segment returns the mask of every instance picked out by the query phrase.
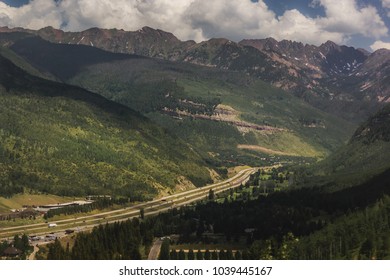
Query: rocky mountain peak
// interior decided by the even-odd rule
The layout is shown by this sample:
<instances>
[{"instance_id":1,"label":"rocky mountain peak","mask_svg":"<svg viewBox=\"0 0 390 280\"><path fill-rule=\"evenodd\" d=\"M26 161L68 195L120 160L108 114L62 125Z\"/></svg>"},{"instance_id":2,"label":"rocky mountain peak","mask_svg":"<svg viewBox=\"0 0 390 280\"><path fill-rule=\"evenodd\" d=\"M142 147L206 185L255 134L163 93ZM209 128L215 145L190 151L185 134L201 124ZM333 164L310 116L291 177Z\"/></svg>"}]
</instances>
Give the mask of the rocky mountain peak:
<instances>
[{"instance_id":1,"label":"rocky mountain peak","mask_svg":"<svg viewBox=\"0 0 390 280\"><path fill-rule=\"evenodd\" d=\"M138 33L142 34L145 36L156 36L162 39L166 39L178 43L181 41L178 38L171 33L170 32L166 32L162 30L158 29L154 29L150 27L146 26L145 26L139 30L138 29Z\"/></svg>"},{"instance_id":2,"label":"rocky mountain peak","mask_svg":"<svg viewBox=\"0 0 390 280\"><path fill-rule=\"evenodd\" d=\"M373 53L372 52L372 57L376 57L381 56L386 58L389 59L390 55L390 50L388 49L381 48L383 49L379 49Z\"/></svg>"},{"instance_id":3,"label":"rocky mountain peak","mask_svg":"<svg viewBox=\"0 0 390 280\"><path fill-rule=\"evenodd\" d=\"M335 43L332 41L328 40L328 41L322 44L321 44L319 48L327 51L336 50L340 50L340 46Z\"/></svg>"}]
</instances>

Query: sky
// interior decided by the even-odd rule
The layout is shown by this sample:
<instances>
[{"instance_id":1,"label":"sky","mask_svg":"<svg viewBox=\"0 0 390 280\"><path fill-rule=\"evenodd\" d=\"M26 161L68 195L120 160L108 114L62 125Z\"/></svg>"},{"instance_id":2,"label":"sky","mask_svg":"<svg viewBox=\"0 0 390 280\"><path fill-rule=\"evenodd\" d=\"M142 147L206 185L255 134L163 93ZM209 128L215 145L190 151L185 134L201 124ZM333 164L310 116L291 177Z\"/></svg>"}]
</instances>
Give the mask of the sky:
<instances>
[{"instance_id":1,"label":"sky","mask_svg":"<svg viewBox=\"0 0 390 280\"><path fill-rule=\"evenodd\" d=\"M372 51L381 48L390 48L390 0L234 0L53 0L0 0L0 26L19 27L34 29L50 26L68 31L81 31L92 27L124 29L130 31L134 31L146 26L160 29L172 33L182 40L194 40L198 42L213 38L227 38L234 41L239 41L243 39L259 39L272 37L278 40L286 39L310 44L319 45L329 40L339 44L363 48Z\"/></svg>"}]
</instances>

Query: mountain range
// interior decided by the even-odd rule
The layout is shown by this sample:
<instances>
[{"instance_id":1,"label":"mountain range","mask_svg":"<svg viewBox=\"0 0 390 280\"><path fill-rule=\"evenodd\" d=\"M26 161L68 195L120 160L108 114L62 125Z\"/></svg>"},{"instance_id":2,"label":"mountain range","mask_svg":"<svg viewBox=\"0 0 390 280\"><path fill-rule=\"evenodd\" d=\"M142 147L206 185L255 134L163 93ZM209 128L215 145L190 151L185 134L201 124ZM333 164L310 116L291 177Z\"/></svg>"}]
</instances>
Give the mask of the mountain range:
<instances>
[{"instance_id":1,"label":"mountain range","mask_svg":"<svg viewBox=\"0 0 390 280\"><path fill-rule=\"evenodd\" d=\"M1 28L0 32L26 32L38 35L48 41L58 43L92 46L116 53L134 54L174 61L186 62L221 69L241 72L253 77L259 78L275 86L289 91L305 100L316 107L354 122L360 122L376 111L386 102L390 101L390 91L387 85L389 81L389 64L390 50L382 49L372 53L362 49L338 45L330 41L318 46L310 45L284 40L279 42L274 39L243 40L237 43L226 39L211 39L205 42L181 41L171 33L146 27L136 31L130 32L114 29L109 30L94 28L79 32L66 32L49 27L36 31L30 30Z\"/></svg>"}]
</instances>

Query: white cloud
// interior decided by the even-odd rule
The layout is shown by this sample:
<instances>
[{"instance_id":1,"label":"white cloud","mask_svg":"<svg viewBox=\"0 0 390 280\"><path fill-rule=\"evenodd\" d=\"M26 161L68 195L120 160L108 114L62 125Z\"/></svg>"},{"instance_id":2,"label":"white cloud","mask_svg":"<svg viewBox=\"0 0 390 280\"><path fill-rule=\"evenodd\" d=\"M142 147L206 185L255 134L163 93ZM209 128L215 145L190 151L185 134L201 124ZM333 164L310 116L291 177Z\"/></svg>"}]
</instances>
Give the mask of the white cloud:
<instances>
[{"instance_id":1,"label":"white cloud","mask_svg":"<svg viewBox=\"0 0 390 280\"><path fill-rule=\"evenodd\" d=\"M390 17L390 0L382 0L382 5L386 10L387 8L388 12L387 16Z\"/></svg>"},{"instance_id":2,"label":"white cloud","mask_svg":"<svg viewBox=\"0 0 390 280\"><path fill-rule=\"evenodd\" d=\"M229 34L229 39L239 40L245 37L261 37L270 36L277 23L274 13L268 9L266 5L261 0L257 3L253 3L249 1L235 0L226 1L220 0L208 1L206 5L204 0L194 0L185 13L185 22L191 26L201 31L204 38L219 37L227 37L223 34Z\"/></svg>"},{"instance_id":3,"label":"white cloud","mask_svg":"<svg viewBox=\"0 0 390 280\"><path fill-rule=\"evenodd\" d=\"M346 43L351 36L358 34L377 39L387 35L388 29L374 7L370 6L359 8L356 4L356 0L315 0L311 2L311 7L322 5L325 9L326 17L309 18L297 10L288 10L282 16L278 17L267 7L263 1L254 4L250 1L234 0L227 2L223 0L215 0L205 6L203 0L195 0L190 7L192 10L189 14L190 25L200 29L205 37L217 37L225 34L229 34L231 39L238 40L244 38L259 38L271 36L278 40L283 39L287 39L305 42L315 44L319 44L327 40L331 40L337 43Z\"/></svg>"},{"instance_id":4,"label":"white cloud","mask_svg":"<svg viewBox=\"0 0 390 280\"><path fill-rule=\"evenodd\" d=\"M382 0L382 5L385 9L386 8L390 9L390 0Z\"/></svg>"},{"instance_id":5,"label":"white cloud","mask_svg":"<svg viewBox=\"0 0 390 280\"><path fill-rule=\"evenodd\" d=\"M178 36L182 38L198 37L196 33L183 24L183 13L192 2L187 1L173 0L117 0L113 1L107 0L62 0L59 6L59 8L65 16L64 19L65 22L64 29L69 30L83 30L91 27L114 28L122 28L126 30L136 30L144 26L149 26L166 30L174 33ZM44 0L34 0L37 1L46 1Z\"/></svg>"},{"instance_id":6,"label":"white cloud","mask_svg":"<svg viewBox=\"0 0 390 280\"><path fill-rule=\"evenodd\" d=\"M279 19L277 33L277 39L286 39L293 40L310 43L318 45L328 40L331 40L338 43L345 43L346 39L342 33L336 32L330 32L322 29L320 24L318 24L318 21L314 19L306 17L297 10L291 10L285 12Z\"/></svg>"},{"instance_id":7,"label":"white cloud","mask_svg":"<svg viewBox=\"0 0 390 280\"><path fill-rule=\"evenodd\" d=\"M246 38L256 38L273 37L278 40L287 39L315 44L319 44L327 40L331 40L337 43L346 43L351 36L358 34L379 40L389 31L373 6L358 7L355 0L313 0L311 6L321 6L325 8L326 16L314 18L307 17L297 10L289 10L279 17L267 7L263 0L256 2L248 0L215 0L211 1L199 0L66 0L57 1L51 0L32 0L29 4L18 8L10 7L0 1L0 25L6 25L12 27L20 26L35 29L50 25L56 28L75 31L83 30L91 27L114 28L122 28L126 30L136 30L144 26L162 29L173 33L181 39L194 39L198 41L214 37L226 37L236 41ZM383 0L383 5L387 5L390 0Z\"/></svg>"},{"instance_id":8,"label":"white cloud","mask_svg":"<svg viewBox=\"0 0 390 280\"><path fill-rule=\"evenodd\" d=\"M338 43L345 43L347 36L337 31L326 31L317 19L310 18L305 16L297 10L292 10L286 11L282 16L277 17L274 12L269 9L263 1L255 3L250 1L234 0L227 2L223 0L214 0L207 5L201 0L194 0L187 13L187 22L193 27L200 30L205 38L225 36L224 34L228 34L229 38L235 40L240 40L244 38L256 38L273 37L278 40L286 39L304 42L314 44L320 44L328 40L332 40Z\"/></svg>"},{"instance_id":9,"label":"white cloud","mask_svg":"<svg viewBox=\"0 0 390 280\"><path fill-rule=\"evenodd\" d=\"M309 3L309 7L314 8L316 8L320 6L321 4L320 0L313 0Z\"/></svg>"},{"instance_id":10,"label":"white cloud","mask_svg":"<svg viewBox=\"0 0 390 280\"><path fill-rule=\"evenodd\" d=\"M375 51L379 49L386 48L384 49L389 49L390 51L390 42L384 42L380 40L375 42L369 47L374 51Z\"/></svg>"},{"instance_id":11,"label":"white cloud","mask_svg":"<svg viewBox=\"0 0 390 280\"><path fill-rule=\"evenodd\" d=\"M49 25L53 26L60 27L61 23L61 16L60 11L54 1L35 0L37 1L31 1L30 4L23 6L19 8L10 7L0 1L0 25L5 25L13 27L18 26L34 29L42 28Z\"/></svg>"},{"instance_id":12,"label":"white cloud","mask_svg":"<svg viewBox=\"0 0 390 280\"><path fill-rule=\"evenodd\" d=\"M322 26L323 29L331 32L337 32L346 35L360 34L368 37L379 38L387 35L388 30L385 24L379 15L375 7L371 6L360 8L357 5L356 0L320 0L321 5L325 8L326 17L318 19L318 21Z\"/></svg>"}]
</instances>

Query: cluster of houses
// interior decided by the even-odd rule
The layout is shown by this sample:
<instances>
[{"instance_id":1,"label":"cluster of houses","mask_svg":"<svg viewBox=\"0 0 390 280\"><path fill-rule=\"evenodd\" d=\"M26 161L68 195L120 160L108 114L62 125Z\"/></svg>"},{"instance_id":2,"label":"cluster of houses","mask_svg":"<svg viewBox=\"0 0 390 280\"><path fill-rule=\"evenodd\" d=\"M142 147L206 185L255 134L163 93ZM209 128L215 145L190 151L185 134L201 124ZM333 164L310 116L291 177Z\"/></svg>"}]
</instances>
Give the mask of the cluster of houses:
<instances>
[{"instance_id":1,"label":"cluster of houses","mask_svg":"<svg viewBox=\"0 0 390 280\"><path fill-rule=\"evenodd\" d=\"M18 218L27 219L34 219L44 214L36 210L31 207L24 207L23 209L19 210L14 210L9 213L0 213L0 221L9 220L13 220Z\"/></svg>"},{"instance_id":2,"label":"cluster of houses","mask_svg":"<svg viewBox=\"0 0 390 280\"><path fill-rule=\"evenodd\" d=\"M9 220L13 220L18 218L27 219L35 219L38 217L42 216L47 212L52 209L56 209L61 208L89 204L93 203L93 200L88 200L84 201L75 201L66 203L62 203L43 205L38 206L34 205L23 205L23 209L18 209L12 210L8 213L0 213L0 221Z\"/></svg>"}]
</instances>

